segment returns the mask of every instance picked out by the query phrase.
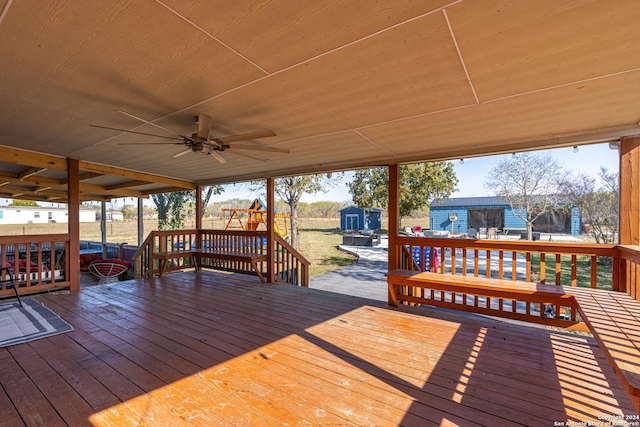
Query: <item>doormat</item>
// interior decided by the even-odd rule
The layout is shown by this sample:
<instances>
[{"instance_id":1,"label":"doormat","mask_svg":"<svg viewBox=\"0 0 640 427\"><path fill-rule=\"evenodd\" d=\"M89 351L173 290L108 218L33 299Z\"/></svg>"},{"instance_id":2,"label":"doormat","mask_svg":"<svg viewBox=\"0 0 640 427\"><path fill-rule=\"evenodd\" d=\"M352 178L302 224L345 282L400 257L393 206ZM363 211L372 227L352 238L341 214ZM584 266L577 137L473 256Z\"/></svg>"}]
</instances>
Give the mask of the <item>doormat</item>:
<instances>
[{"instance_id":1,"label":"doormat","mask_svg":"<svg viewBox=\"0 0 640 427\"><path fill-rule=\"evenodd\" d=\"M73 327L41 303L35 300L27 298L23 300L23 308L17 302L0 304L0 347L4 347L72 331Z\"/></svg>"}]
</instances>

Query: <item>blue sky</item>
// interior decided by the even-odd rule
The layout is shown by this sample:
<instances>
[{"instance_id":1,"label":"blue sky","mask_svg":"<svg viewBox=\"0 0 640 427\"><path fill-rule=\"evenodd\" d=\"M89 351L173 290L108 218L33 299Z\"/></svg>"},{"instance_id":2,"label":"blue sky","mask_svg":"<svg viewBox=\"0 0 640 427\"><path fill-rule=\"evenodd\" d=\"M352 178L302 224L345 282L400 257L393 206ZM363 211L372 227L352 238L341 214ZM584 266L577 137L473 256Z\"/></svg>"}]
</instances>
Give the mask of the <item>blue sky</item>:
<instances>
[{"instance_id":1,"label":"blue sky","mask_svg":"<svg viewBox=\"0 0 640 427\"><path fill-rule=\"evenodd\" d=\"M602 165L612 172L618 172L619 166L619 155L617 151L611 150L607 144L593 144L578 147L578 153L574 152L572 147L549 150L544 150L557 160L560 165L566 170L572 170L578 173L587 173L595 177L599 172ZM451 197L467 197L490 196L484 188L484 184L488 172L501 160L512 155L504 155L481 157L464 159L462 164L459 159L454 161L454 168L459 181L458 189ZM321 201L326 200L351 202L351 197L345 184L353 179L353 172L346 172L342 184L332 189L327 193L320 193L313 195L304 195L302 201L307 202ZM235 197L249 199L258 196L249 192L245 186L238 185L229 187L223 194L216 197L214 201L223 201Z\"/></svg>"}]
</instances>

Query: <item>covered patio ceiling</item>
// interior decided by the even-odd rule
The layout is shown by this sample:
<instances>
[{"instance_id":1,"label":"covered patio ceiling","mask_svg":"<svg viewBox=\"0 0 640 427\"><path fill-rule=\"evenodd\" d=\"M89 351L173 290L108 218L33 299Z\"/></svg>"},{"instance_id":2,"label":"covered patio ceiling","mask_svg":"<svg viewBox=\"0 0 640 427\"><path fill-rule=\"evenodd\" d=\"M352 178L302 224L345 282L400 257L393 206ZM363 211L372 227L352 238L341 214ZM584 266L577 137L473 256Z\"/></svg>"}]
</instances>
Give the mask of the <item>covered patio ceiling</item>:
<instances>
[{"instance_id":1,"label":"covered patio ceiling","mask_svg":"<svg viewBox=\"0 0 640 427\"><path fill-rule=\"evenodd\" d=\"M0 79L0 197L65 201L65 157L81 160L81 200L104 200L110 197L135 196L208 184L407 162L447 159L615 140L621 136L640 133L640 44L637 39L640 5L636 0L515 2L510 0L456 1L356 0L341 2L285 0L264 1L122 0L109 2L0 0L0 54L4 70ZM218 137L273 129L278 135L249 142L291 150L289 154L232 149L221 152L227 163L219 163L214 157L192 153L173 158L186 148L163 138L91 127L95 125L165 136L172 134L115 111L123 110L186 136L197 131L195 116L202 112L213 117L211 135ZM130 143L159 143L155 145L122 145Z\"/></svg>"}]
</instances>

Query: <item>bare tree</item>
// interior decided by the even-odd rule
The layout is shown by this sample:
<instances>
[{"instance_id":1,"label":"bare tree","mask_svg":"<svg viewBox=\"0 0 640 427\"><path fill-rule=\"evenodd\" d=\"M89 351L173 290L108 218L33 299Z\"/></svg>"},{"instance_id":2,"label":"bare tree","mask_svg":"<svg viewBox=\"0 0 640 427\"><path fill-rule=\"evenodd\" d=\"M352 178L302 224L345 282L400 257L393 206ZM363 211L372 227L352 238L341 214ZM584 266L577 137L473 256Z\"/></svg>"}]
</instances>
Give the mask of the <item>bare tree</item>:
<instances>
[{"instance_id":1,"label":"bare tree","mask_svg":"<svg viewBox=\"0 0 640 427\"><path fill-rule=\"evenodd\" d=\"M579 208L583 223L590 225L592 237L600 244L609 244L617 242L617 236L619 216L619 181L617 173L610 173L602 166L597 180L586 173L575 175L566 181L563 191L568 199Z\"/></svg>"},{"instance_id":2,"label":"bare tree","mask_svg":"<svg viewBox=\"0 0 640 427\"><path fill-rule=\"evenodd\" d=\"M550 212L567 206L567 200L561 195L561 189L564 184L566 175L561 166L552 156L542 153L518 153L501 161L487 174L484 185L486 189L495 191L495 195L502 198L509 204L514 215L522 219L526 224L528 240L532 240L532 230L533 222L538 218Z\"/></svg>"}]
</instances>

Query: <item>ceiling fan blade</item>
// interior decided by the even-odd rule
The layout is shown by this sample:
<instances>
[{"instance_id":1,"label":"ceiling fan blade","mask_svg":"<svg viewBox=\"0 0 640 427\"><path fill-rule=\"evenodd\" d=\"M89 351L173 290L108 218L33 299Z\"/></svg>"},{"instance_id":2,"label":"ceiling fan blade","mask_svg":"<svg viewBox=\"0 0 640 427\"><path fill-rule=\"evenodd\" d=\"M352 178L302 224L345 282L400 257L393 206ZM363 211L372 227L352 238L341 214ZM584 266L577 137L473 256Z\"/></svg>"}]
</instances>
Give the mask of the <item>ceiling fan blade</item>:
<instances>
[{"instance_id":1,"label":"ceiling fan blade","mask_svg":"<svg viewBox=\"0 0 640 427\"><path fill-rule=\"evenodd\" d=\"M190 149L183 151L176 154L172 156L172 158L176 158L189 153L193 151Z\"/></svg>"},{"instance_id":2,"label":"ceiling fan blade","mask_svg":"<svg viewBox=\"0 0 640 427\"><path fill-rule=\"evenodd\" d=\"M95 125L90 124L89 126L99 128L112 130L124 132L137 134L156 137L161 138L176 140L180 140L183 138L170 137L153 134L147 133L128 130Z\"/></svg>"},{"instance_id":3,"label":"ceiling fan blade","mask_svg":"<svg viewBox=\"0 0 640 427\"><path fill-rule=\"evenodd\" d=\"M192 139L190 137L186 137L177 133L172 130L156 124L136 116L121 110L116 109L116 111L120 113L145 123L173 134L182 138Z\"/></svg>"},{"instance_id":4,"label":"ceiling fan blade","mask_svg":"<svg viewBox=\"0 0 640 427\"><path fill-rule=\"evenodd\" d=\"M213 157L220 163L227 163L227 162L226 158L216 151L211 151L209 154Z\"/></svg>"},{"instance_id":5,"label":"ceiling fan blade","mask_svg":"<svg viewBox=\"0 0 640 427\"><path fill-rule=\"evenodd\" d=\"M252 154L251 154L239 151L237 151L229 150L228 152L233 154L240 155L246 157L263 162L267 162L269 160Z\"/></svg>"},{"instance_id":6,"label":"ceiling fan blade","mask_svg":"<svg viewBox=\"0 0 640 427\"><path fill-rule=\"evenodd\" d=\"M205 141L209 141L209 135L211 126L212 118L204 113L200 113L198 117L198 137Z\"/></svg>"},{"instance_id":7,"label":"ceiling fan blade","mask_svg":"<svg viewBox=\"0 0 640 427\"><path fill-rule=\"evenodd\" d=\"M253 139L257 139L269 137L276 136L275 132L271 130L263 131L244 134L227 136L226 137L212 138L211 139L218 143L230 143L249 140Z\"/></svg>"},{"instance_id":8,"label":"ceiling fan blade","mask_svg":"<svg viewBox=\"0 0 640 427\"><path fill-rule=\"evenodd\" d=\"M248 144L234 144L230 147L233 149L252 150L256 151L260 151L280 153L290 153L290 149L267 146L264 146Z\"/></svg>"}]
</instances>

